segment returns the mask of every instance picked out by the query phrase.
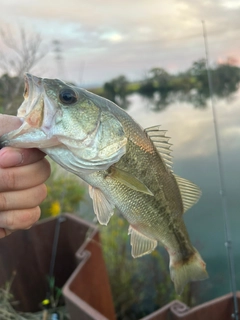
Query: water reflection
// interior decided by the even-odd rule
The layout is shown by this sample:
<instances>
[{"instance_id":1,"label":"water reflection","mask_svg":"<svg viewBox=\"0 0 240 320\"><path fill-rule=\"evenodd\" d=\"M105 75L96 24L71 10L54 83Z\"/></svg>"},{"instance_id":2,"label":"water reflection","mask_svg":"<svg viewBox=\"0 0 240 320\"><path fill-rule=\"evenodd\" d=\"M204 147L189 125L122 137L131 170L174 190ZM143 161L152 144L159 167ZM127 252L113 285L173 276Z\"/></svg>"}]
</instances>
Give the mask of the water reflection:
<instances>
[{"instance_id":1,"label":"water reflection","mask_svg":"<svg viewBox=\"0 0 240 320\"><path fill-rule=\"evenodd\" d=\"M200 296L198 303L220 296L230 291L229 278L224 233L224 228L219 185L216 148L212 114L212 109L208 106L204 109L194 109L190 103L182 102L171 103L168 108L159 113L154 112L146 99L142 100L141 96L135 94L131 99L131 106L128 111L133 118L144 127L160 124L167 130L173 144L174 170L177 174L194 182L202 189L203 194L199 203L189 210L184 217L192 241L200 250L201 254L206 262L209 273L210 279L201 284ZM240 287L240 254L239 250L240 242L239 232L240 220L240 199L239 195L240 187L239 171L240 155L240 128L239 124L240 114L240 92L231 100L224 99L215 101L217 113L221 146L226 184L228 208L237 276L237 287Z\"/></svg>"},{"instance_id":2,"label":"water reflection","mask_svg":"<svg viewBox=\"0 0 240 320\"><path fill-rule=\"evenodd\" d=\"M100 94L116 103L124 109L127 109L130 105L129 95L136 93L140 94L143 98L148 99L154 111L162 111L168 106L175 103L175 101L190 102L194 107L201 108L206 108L209 95L209 86L205 59L201 59L194 62L190 68L183 72L176 74L170 74L162 68L157 67L148 71L144 79L134 83L129 82L126 77L122 75L105 83L103 89L95 93ZM210 69L214 86L213 87L213 96L222 98L226 97L230 97L238 90L240 81L240 68L236 64L235 59L231 59L221 64L216 64L212 67Z\"/></svg>"},{"instance_id":3,"label":"water reflection","mask_svg":"<svg viewBox=\"0 0 240 320\"><path fill-rule=\"evenodd\" d=\"M183 102L190 103L194 108L198 108L203 109L207 108L207 97L202 95L198 93L196 89L192 89L189 93L185 93L179 92L175 93L171 92L164 95L159 93L160 92L155 92L150 96L140 95L146 102L154 112L159 112L164 110L168 107L179 102ZM128 102L127 106L128 106L132 105L128 98Z\"/></svg>"}]
</instances>

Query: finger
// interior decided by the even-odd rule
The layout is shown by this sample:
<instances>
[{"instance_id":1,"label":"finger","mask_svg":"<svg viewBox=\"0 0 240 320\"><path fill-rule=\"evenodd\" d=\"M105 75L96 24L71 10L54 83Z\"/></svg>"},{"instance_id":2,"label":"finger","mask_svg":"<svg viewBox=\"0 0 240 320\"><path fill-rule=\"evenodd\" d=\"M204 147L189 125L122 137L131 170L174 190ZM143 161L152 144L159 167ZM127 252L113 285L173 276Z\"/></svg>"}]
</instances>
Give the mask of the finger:
<instances>
[{"instance_id":1,"label":"finger","mask_svg":"<svg viewBox=\"0 0 240 320\"><path fill-rule=\"evenodd\" d=\"M0 124L1 122L0 129L0 136L4 134L5 133L9 132L18 128L21 126L22 122L18 117L6 115L0 114Z\"/></svg>"},{"instance_id":2,"label":"finger","mask_svg":"<svg viewBox=\"0 0 240 320\"><path fill-rule=\"evenodd\" d=\"M0 228L0 239L4 238L6 236L12 232L6 232L8 231L3 228Z\"/></svg>"},{"instance_id":3,"label":"finger","mask_svg":"<svg viewBox=\"0 0 240 320\"><path fill-rule=\"evenodd\" d=\"M21 166L33 163L38 161L44 158L45 154L41 151L37 149L23 149L7 147L0 150L0 167L3 168L7 168L17 166Z\"/></svg>"},{"instance_id":4,"label":"finger","mask_svg":"<svg viewBox=\"0 0 240 320\"><path fill-rule=\"evenodd\" d=\"M18 210L32 208L37 206L46 198L47 194L47 190L46 185L42 184L37 186L30 189L20 190L21 191L4 192L0 193L0 214L4 211L15 210L20 209Z\"/></svg>"},{"instance_id":5,"label":"finger","mask_svg":"<svg viewBox=\"0 0 240 320\"><path fill-rule=\"evenodd\" d=\"M0 239L6 237L6 236L11 234L15 231L17 230L11 230L3 228L0 228ZM26 230L32 227L33 226L30 226L26 228L22 228Z\"/></svg>"},{"instance_id":6,"label":"finger","mask_svg":"<svg viewBox=\"0 0 240 320\"><path fill-rule=\"evenodd\" d=\"M0 168L0 192L20 190L28 189L35 186L39 185L45 182L48 178L50 174L50 164L45 158L35 163L24 166L19 167L7 168L4 169Z\"/></svg>"},{"instance_id":7,"label":"finger","mask_svg":"<svg viewBox=\"0 0 240 320\"><path fill-rule=\"evenodd\" d=\"M39 206L34 208L19 210L5 211L0 213L0 225L2 229L5 229L5 235L8 234L13 231L21 229L27 229L31 227L40 217L41 212ZM0 237L2 233L3 237L4 235L3 230L0 231Z\"/></svg>"}]
</instances>

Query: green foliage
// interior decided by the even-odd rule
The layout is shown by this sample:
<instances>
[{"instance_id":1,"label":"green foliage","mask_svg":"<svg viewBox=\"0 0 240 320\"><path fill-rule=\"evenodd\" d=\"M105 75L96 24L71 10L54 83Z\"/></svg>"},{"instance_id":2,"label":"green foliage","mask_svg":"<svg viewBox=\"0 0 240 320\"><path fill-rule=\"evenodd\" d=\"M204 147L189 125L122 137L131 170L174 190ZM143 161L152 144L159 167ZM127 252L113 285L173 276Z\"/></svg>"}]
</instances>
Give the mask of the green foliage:
<instances>
[{"instance_id":1,"label":"green foliage","mask_svg":"<svg viewBox=\"0 0 240 320\"><path fill-rule=\"evenodd\" d=\"M227 96L239 89L240 75L240 69L237 67L232 65L226 64L221 64L214 70L213 75L214 89L214 93L218 96L223 97Z\"/></svg>"},{"instance_id":2,"label":"green foliage","mask_svg":"<svg viewBox=\"0 0 240 320\"><path fill-rule=\"evenodd\" d=\"M140 278L138 282L133 282L133 275L137 273L138 269L138 260L132 259L129 257L128 236L126 230L126 221L116 215L111 218L111 221L107 227L100 227L103 251L108 272L115 306L115 309L119 319L124 319L124 315L128 312L129 308L135 303L140 303L141 299L141 295L136 294L136 292L142 292L143 280Z\"/></svg>"},{"instance_id":3,"label":"green foliage","mask_svg":"<svg viewBox=\"0 0 240 320\"><path fill-rule=\"evenodd\" d=\"M160 110L164 108L175 99L188 101L192 103L197 107L206 107L206 101L209 97L209 86L205 59L201 59L192 63L191 68L184 72L174 75L169 75L163 68L155 68L150 71L140 87L139 92L142 95L151 98L156 110ZM240 70L238 67L227 64L219 64L210 69L213 79L214 95L221 97L225 97L230 95L238 89L240 78ZM156 93L159 94L156 99Z\"/></svg>"},{"instance_id":4,"label":"green foliage","mask_svg":"<svg viewBox=\"0 0 240 320\"><path fill-rule=\"evenodd\" d=\"M18 78L19 77L11 77L7 74L4 74L0 79L0 112L3 113L14 115L16 115L17 111L23 100L23 92L24 84L23 80ZM15 88L16 88L19 87L19 92L17 95Z\"/></svg>"},{"instance_id":5,"label":"green foliage","mask_svg":"<svg viewBox=\"0 0 240 320\"><path fill-rule=\"evenodd\" d=\"M61 170L55 163L51 161L52 173L46 184L48 191L48 196L41 205L42 219L50 216L55 216L62 212L66 212L70 213L75 212L78 210L79 203L83 198L85 191L84 185L81 185L80 179L74 175Z\"/></svg>"},{"instance_id":6,"label":"green foliage","mask_svg":"<svg viewBox=\"0 0 240 320\"><path fill-rule=\"evenodd\" d=\"M162 68L152 68L147 74L146 78L138 82L131 83L123 76L121 76L105 83L102 91L98 90L98 94L99 94L113 101L123 108L127 108L129 104L127 97L135 92L150 100L150 102L153 106L153 110L158 111L162 110L175 100L187 101L191 103L196 107L206 107L206 102L209 97L209 89L205 58L200 60L193 62L192 66L186 71L174 75L167 72ZM240 68L234 65L233 66L234 60L230 59L228 62L221 64L217 64L210 68L213 80L214 95L218 97L228 97L235 92L239 88L240 76Z\"/></svg>"},{"instance_id":7,"label":"green foliage","mask_svg":"<svg viewBox=\"0 0 240 320\"><path fill-rule=\"evenodd\" d=\"M175 292L173 283L170 278L167 253L162 248L154 251L150 254L137 259L132 259L128 233L127 235L128 222L116 214L111 219L107 227L100 226L103 251L108 272L117 316L118 319L124 319L133 320L141 318L163 306L173 299L180 299ZM194 302L194 292L192 286L187 286L181 296L181 300L191 306Z\"/></svg>"},{"instance_id":8,"label":"green foliage","mask_svg":"<svg viewBox=\"0 0 240 320\"><path fill-rule=\"evenodd\" d=\"M128 97L133 93L138 93L149 100L153 106L153 110L158 111L162 110L175 100L180 100L189 102L198 107L205 107L207 99L209 98L209 90L207 73L205 59L201 59L193 62L191 67L185 71L177 74L170 74L162 68L152 68L144 79L137 82L129 82L127 78L122 75L111 80L105 83L102 88L89 89L94 93L100 95L112 101L124 109L128 108L130 103ZM214 94L217 97L228 97L238 90L240 79L240 68L235 65L234 59L228 59L226 63L217 64L210 68L211 75L212 74ZM0 112L11 114L16 114L16 111L23 101L22 94L24 84L22 79L4 74L0 79Z\"/></svg>"},{"instance_id":9,"label":"green foliage","mask_svg":"<svg viewBox=\"0 0 240 320\"><path fill-rule=\"evenodd\" d=\"M15 271L9 281L4 284L0 289L0 319L3 320L44 320L42 319L48 320L53 319L52 315L56 312L60 315L60 320L65 320L70 319L65 307L58 306L59 300L62 296L62 292L60 288L56 287L54 278L49 279L50 299L46 299L42 302L42 306L44 310L34 313L26 312L28 313L23 312L19 312L14 309L14 305L18 305L18 303L14 298L13 294L11 293L11 289L16 273Z\"/></svg>"},{"instance_id":10,"label":"green foliage","mask_svg":"<svg viewBox=\"0 0 240 320\"><path fill-rule=\"evenodd\" d=\"M124 109L128 108L129 102L126 97L129 93L128 88L128 81L125 76L120 76L110 81L105 83L103 87L103 96L117 104Z\"/></svg>"},{"instance_id":11,"label":"green foliage","mask_svg":"<svg viewBox=\"0 0 240 320\"><path fill-rule=\"evenodd\" d=\"M46 299L42 301L42 305L46 307L56 308L58 306L60 297L62 296L62 291L60 287L55 286L55 279L54 277L50 277L48 278L49 294L49 299Z\"/></svg>"}]
</instances>

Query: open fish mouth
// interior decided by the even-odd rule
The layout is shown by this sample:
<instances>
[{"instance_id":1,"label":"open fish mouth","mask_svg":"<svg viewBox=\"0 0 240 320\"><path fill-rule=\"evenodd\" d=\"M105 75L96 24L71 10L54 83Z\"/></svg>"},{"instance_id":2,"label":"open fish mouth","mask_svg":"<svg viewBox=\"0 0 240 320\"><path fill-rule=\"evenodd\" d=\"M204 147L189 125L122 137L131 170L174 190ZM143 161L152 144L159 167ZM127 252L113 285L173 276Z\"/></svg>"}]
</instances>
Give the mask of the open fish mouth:
<instances>
[{"instance_id":1,"label":"open fish mouth","mask_svg":"<svg viewBox=\"0 0 240 320\"><path fill-rule=\"evenodd\" d=\"M31 75L31 74L26 73L25 77L24 100L24 101L20 108L19 108L17 116L20 117L24 117L26 122L32 127L34 128L38 128L42 126L44 115L44 100L43 96L44 90L42 82L42 79Z\"/></svg>"},{"instance_id":2,"label":"open fish mouth","mask_svg":"<svg viewBox=\"0 0 240 320\"><path fill-rule=\"evenodd\" d=\"M24 76L25 84L24 93L23 95L26 100L29 97L30 93L30 91L33 91L33 83L36 88L41 88L42 84L42 79L28 73L27 72Z\"/></svg>"},{"instance_id":3,"label":"open fish mouth","mask_svg":"<svg viewBox=\"0 0 240 320\"><path fill-rule=\"evenodd\" d=\"M49 103L44 90L43 79L39 78L28 73L26 73L24 77L25 83L24 92L23 94L24 100L21 106L19 107L17 115L22 121L22 125L17 129L8 133L4 134L0 139L0 147L8 146L23 147L39 147L37 148L53 146L59 144L59 143L55 137L49 138L49 129L51 125L53 119L56 113L56 108L50 107L52 103Z\"/></svg>"},{"instance_id":4,"label":"open fish mouth","mask_svg":"<svg viewBox=\"0 0 240 320\"><path fill-rule=\"evenodd\" d=\"M67 84L60 80L56 79L39 78L26 72L25 77L24 100L18 111L17 116L21 119L22 123L21 127L9 133L3 135L0 139L0 143L1 147L8 146L23 148L39 148L49 155L58 151L58 156L52 155L52 157L59 157L60 155L68 159L73 158L72 162L78 162L78 166L96 168L105 169L120 159L126 151L127 138L121 123L105 106L106 101L92 94L88 93L83 89ZM53 146L55 150L50 150ZM102 109L101 102L104 106Z\"/></svg>"}]
</instances>

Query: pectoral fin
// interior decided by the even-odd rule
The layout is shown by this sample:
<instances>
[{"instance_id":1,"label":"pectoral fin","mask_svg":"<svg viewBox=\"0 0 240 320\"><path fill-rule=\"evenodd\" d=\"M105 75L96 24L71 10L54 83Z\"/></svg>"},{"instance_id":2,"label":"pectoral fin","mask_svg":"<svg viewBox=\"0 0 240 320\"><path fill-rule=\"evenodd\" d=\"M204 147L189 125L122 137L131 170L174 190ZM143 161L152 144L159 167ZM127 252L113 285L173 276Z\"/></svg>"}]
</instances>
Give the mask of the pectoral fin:
<instances>
[{"instance_id":1,"label":"pectoral fin","mask_svg":"<svg viewBox=\"0 0 240 320\"><path fill-rule=\"evenodd\" d=\"M98 220L100 224L105 225L107 225L110 219L114 212L114 206L105 196L101 191L100 189L89 186L89 194L93 201L93 208Z\"/></svg>"},{"instance_id":2,"label":"pectoral fin","mask_svg":"<svg viewBox=\"0 0 240 320\"><path fill-rule=\"evenodd\" d=\"M129 233L131 236L131 238L130 243L132 247L132 252L131 250L132 255L134 258L143 256L144 255L150 253L155 249L157 245L157 241L149 238L147 237L130 226L129 227L128 235Z\"/></svg>"},{"instance_id":3,"label":"pectoral fin","mask_svg":"<svg viewBox=\"0 0 240 320\"><path fill-rule=\"evenodd\" d=\"M147 187L147 186L131 174L125 171L115 167L116 166L111 166L109 170L110 170L109 176L113 179L114 179L125 185L130 188L137 191L153 196L153 194Z\"/></svg>"}]
</instances>

